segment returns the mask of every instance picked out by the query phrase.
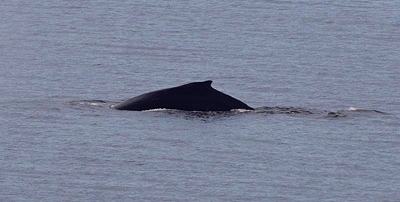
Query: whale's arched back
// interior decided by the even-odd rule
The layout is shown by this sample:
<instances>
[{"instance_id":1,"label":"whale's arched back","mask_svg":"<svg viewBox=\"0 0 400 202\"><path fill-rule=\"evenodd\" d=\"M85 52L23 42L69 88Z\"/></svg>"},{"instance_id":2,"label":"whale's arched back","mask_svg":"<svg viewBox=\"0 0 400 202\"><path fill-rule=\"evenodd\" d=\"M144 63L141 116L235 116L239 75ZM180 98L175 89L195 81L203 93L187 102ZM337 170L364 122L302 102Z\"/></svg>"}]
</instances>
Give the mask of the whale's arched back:
<instances>
[{"instance_id":1,"label":"whale's arched back","mask_svg":"<svg viewBox=\"0 0 400 202\"><path fill-rule=\"evenodd\" d=\"M129 110L138 111L163 108L168 109L174 109L190 111L229 111L233 109L238 109L255 110L241 101L217 90L211 87L211 80L201 82L195 82L171 88L154 91L131 98L113 106L113 108L121 110Z\"/></svg>"}]
</instances>

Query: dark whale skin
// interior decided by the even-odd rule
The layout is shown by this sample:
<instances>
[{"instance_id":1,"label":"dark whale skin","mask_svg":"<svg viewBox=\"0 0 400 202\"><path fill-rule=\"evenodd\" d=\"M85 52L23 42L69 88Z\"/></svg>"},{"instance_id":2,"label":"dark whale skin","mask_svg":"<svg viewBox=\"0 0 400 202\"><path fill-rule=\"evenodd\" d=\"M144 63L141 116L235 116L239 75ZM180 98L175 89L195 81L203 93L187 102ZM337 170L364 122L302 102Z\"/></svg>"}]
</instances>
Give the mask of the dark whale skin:
<instances>
[{"instance_id":1,"label":"dark whale skin","mask_svg":"<svg viewBox=\"0 0 400 202\"><path fill-rule=\"evenodd\" d=\"M139 111L155 109L173 109L189 111L230 111L234 109L239 109L254 110L253 108L239 100L212 88L211 86L212 80L201 82L196 82L190 83L176 87L154 91L131 98L113 106L113 108L120 110L126 110Z\"/></svg>"}]
</instances>

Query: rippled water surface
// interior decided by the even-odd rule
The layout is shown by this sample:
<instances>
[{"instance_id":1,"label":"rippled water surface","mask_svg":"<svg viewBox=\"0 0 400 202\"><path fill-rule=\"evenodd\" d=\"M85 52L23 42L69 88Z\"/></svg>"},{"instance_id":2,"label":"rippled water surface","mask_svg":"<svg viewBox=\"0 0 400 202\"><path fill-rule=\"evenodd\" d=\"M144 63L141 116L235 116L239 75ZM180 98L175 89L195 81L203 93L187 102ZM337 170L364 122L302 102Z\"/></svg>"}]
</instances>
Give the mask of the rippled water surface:
<instances>
[{"instance_id":1,"label":"rippled water surface","mask_svg":"<svg viewBox=\"0 0 400 202\"><path fill-rule=\"evenodd\" d=\"M332 1L273 1L131 1L61 1L17 1L3 1L0 5L0 146L0 201L400 201L400 4L396 1L350 1L346 0ZM150 91L203 80L213 80L213 87L259 109L254 112L238 111L226 113L207 113L160 110L140 112L120 111L109 108L111 104Z\"/></svg>"}]
</instances>

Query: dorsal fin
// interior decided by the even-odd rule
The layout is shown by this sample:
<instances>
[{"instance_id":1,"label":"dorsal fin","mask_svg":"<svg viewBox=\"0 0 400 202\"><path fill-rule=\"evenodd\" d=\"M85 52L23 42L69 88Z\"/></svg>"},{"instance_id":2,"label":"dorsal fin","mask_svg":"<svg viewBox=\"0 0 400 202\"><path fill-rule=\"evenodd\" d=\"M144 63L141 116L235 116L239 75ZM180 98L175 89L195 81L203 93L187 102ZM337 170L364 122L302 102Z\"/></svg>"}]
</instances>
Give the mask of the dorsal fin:
<instances>
[{"instance_id":1,"label":"dorsal fin","mask_svg":"<svg viewBox=\"0 0 400 202\"><path fill-rule=\"evenodd\" d=\"M208 81L199 82L195 82L189 83L181 86L175 87L178 88L184 88L189 87L202 88L206 89L211 88L211 86L212 80L206 80Z\"/></svg>"},{"instance_id":2,"label":"dorsal fin","mask_svg":"<svg viewBox=\"0 0 400 202\"><path fill-rule=\"evenodd\" d=\"M194 86L202 88L211 88L212 80L209 80L201 82L196 82L192 83Z\"/></svg>"},{"instance_id":3,"label":"dorsal fin","mask_svg":"<svg viewBox=\"0 0 400 202\"><path fill-rule=\"evenodd\" d=\"M198 83L202 83L202 84L207 86L211 86L211 85L213 81L212 80L209 80L201 82Z\"/></svg>"}]
</instances>

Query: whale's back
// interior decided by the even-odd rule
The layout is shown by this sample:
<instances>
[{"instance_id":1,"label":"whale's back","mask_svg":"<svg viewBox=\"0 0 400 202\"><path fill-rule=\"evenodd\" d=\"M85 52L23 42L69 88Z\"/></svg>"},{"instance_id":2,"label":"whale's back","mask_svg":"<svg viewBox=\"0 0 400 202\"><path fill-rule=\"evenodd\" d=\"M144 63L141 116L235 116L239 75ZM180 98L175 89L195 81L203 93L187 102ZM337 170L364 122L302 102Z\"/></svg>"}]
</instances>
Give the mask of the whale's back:
<instances>
[{"instance_id":1,"label":"whale's back","mask_svg":"<svg viewBox=\"0 0 400 202\"><path fill-rule=\"evenodd\" d=\"M162 108L169 109L174 109L190 111L229 111L233 109L242 109L253 110L253 109L241 101L228 95L214 89L211 86L212 81L206 81L202 82L195 82L172 88L164 89L151 92L140 95L122 102L112 107L121 110L131 110L138 111Z\"/></svg>"}]
</instances>

